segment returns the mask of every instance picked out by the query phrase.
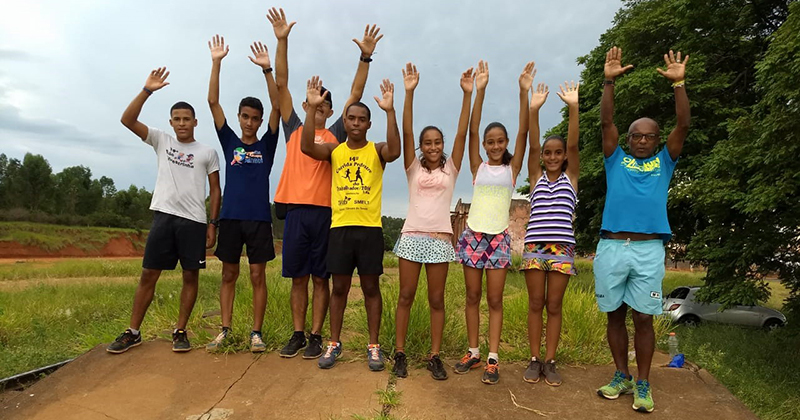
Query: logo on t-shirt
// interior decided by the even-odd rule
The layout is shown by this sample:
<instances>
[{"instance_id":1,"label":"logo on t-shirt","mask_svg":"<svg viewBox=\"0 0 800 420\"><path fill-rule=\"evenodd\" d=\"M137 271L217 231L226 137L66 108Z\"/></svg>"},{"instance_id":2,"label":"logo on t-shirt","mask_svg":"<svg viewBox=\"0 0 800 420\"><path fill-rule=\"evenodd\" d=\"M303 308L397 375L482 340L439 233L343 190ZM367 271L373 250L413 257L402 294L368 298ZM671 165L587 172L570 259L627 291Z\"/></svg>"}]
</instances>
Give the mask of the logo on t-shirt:
<instances>
[{"instance_id":1,"label":"logo on t-shirt","mask_svg":"<svg viewBox=\"0 0 800 420\"><path fill-rule=\"evenodd\" d=\"M194 168L194 154L186 154L172 147L166 149L167 160L171 163L189 168Z\"/></svg>"},{"instance_id":2,"label":"logo on t-shirt","mask_svg":"<svg viewBox=\"0 0 800 420\"><path fill-rule=\"evenodd\" d=\"M646 173L650 173L650 176L661 176L661 162L659 157L655 157L654 159L640 163L636 159L626 156L622 160L621 165L626 168L629 172Z\"/></svg>"},{"instance_id":3,"label":"logo on t-shirt","mask_svg":"<svg viewBox=\"0 0 800 420\"><path fill-rule=\"evenodd\" d=\"M373 171L368 165L359 162L359 156L352 156L346 162L335 169L336 176L340 176L350 182L350 186L345 185L337 186L338 191L343 191L346 196L344 200L340 200L339 206L347 204L352 200L354 204L360 204L369 205L369 200L362 196L369 196L371 188L363 177L369 177Z\"/></svg>"},{"instance_id":4,"label":"logo on t-shirt","mask_svg":"<svg viewBox=\"0 0 800 420\"><path fill-rule=\"evenodd\" d=\"M245 151L245 149L241 147L237 147L233 152L233 159L230 164L232 166L237 166L245 164L263 164L263 158L261 152L257 150L253 151Z\"/></svg>"}]
</instances>

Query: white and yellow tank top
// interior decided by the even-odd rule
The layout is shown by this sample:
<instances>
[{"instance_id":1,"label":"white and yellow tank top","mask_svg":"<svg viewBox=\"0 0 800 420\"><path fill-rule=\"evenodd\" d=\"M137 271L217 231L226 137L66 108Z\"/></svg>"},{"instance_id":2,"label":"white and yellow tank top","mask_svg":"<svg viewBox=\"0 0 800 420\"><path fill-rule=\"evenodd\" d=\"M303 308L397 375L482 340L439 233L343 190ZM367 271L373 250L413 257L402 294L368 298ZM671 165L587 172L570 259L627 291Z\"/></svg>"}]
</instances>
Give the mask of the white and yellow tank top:
<instances>
[{"instance_id":1,"label":"white and yellow tank top","mask_svg":"<svg viewBox=\"0 0 800 420\"><path fill-rule=\"evenodd\" d=\"M349 226L382 227L381 218L381 207L383 168L375 144L370 142L360 149L351 149L346 142L336 146L331 155L332 172L331 195L332 221L331 228Z\"/></svg>"},{"instance_id":2,"label":"white and yellow tank top","mask_svg":"<svg viewBox=\"0 0 800 420\"><path fill-rule=\"evenodd\" d=\"M511 165L489 165L484 161L479 167L473 183L474 187L472 202L470 206L467 222L468 227L474 231L489 234L498 234L507 229L509 222L509 214L514 186Z\"/></svg>"}]
</instances>

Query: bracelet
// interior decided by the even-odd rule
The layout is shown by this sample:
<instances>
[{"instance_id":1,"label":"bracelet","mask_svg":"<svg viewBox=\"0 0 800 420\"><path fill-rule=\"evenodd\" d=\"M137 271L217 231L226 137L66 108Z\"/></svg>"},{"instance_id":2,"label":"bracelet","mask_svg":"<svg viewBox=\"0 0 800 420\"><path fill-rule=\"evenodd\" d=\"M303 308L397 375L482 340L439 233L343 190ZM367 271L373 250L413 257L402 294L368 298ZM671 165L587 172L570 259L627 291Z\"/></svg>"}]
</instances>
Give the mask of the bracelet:
<instances>
[{"instance_id":1,"label":"bracelet","mask_svg":"<svg viewBox=\"0 0 800 420\"><path fill-rule=\"evenodd\" d=\"M209 222L209 224L214 225L216 227L218 227L219 223L219 218L215 218L217 219L211 219Z\"/></svg>"},{"instance_id":2,"label":"bracelet","mask_svg":"<svg viewBox=\"0 0 800 420\"><path fill-rule=\"evenodd\" d=\"M367 63L369 63L373 61L374 60L370 57L372 56L364 57L363 55L361 56L360 57L360 61Z\"/></svg>"},{"instance_id":3,"label":"bracelet","mask_svg":"<svg viewBox=\"0 0 800 420\"><path fill-rule=\"evenodd\" d=\"M615 80L613 79L605 79L603 83L605 85L615 85Z\"/></svg>"},{"instance_id":4,"label":"bracelet","mask_svg":"<svg viewBox=\"0 0 800 420\"><path fill-rule=\"evenodd\" d=\"M142 87L143 91L147 93L148 95L152 95L153 91L152 91L145 87Z\"/></svg>"},{"instance_id":5,"label":"bracelet","mask_svg":"<svg viewBox=\"0 0 800 420\"><path fill-rule=\"evenodd\" d=\"M674 88L683 87L685 84L685 80L682 80L672 83L672 87Z\"/></svg>"},{"instance_id":6,"label":"bracelet","mask_svg":"<svg viewBox=\"0 0 800 420\"><path fill-rule=\"evenodd\" d=\"M272 67L269 67L262 70L262 71L265 75L270 73L274 70L273 69Z\"/></svg>"}]
</instances>

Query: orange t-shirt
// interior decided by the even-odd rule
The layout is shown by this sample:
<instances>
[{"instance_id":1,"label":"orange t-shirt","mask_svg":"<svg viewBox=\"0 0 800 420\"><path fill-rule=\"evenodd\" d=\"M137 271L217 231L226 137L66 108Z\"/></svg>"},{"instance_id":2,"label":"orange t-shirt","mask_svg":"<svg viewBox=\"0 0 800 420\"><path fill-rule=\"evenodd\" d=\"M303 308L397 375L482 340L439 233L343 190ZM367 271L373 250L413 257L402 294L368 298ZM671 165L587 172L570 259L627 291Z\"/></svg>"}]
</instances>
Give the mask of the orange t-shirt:
<instances>
[{"instance_id":1,"label":"orange t-shirt","mask_svg":"<svg viewBox=\"0 0 800 420\"><path fill-rule=\"evenodd\" d=\"M332 175L330 162L316 160L304 154L301 150L301 139L303 126L297 114L293 112L288 122L284 123L284 132L288 138L286 145L287 152L280 180L273 201L285 204L300 204L331 207L331 179ZM340 117L329 129L317 129L315 133L315 140L316 144L327 143L340 144L339 139L335 133L342 135L346 138L344 133L343 124Z\"/></svg>"}]
</instances>

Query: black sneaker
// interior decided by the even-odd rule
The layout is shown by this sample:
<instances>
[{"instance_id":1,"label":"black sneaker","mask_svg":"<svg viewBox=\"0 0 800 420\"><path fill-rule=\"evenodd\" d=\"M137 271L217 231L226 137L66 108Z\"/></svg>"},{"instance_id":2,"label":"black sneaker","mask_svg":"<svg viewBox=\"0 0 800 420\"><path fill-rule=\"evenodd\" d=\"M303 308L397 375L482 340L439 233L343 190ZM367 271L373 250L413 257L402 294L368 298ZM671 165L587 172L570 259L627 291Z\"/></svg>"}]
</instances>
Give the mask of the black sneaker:
<instances>
[{"instance_id":1,"label":"black sneaker","mask_svg":"<svg viewBox=\"0 0 800 420\"><path fill-rule=\"evenodd\" d=\"M191 350L191 346L187 336L187 332L183 329L177 329L173 334L173 344L172 348L173 352L187 352Z\"/></svg>"},{"instance_id":2,"label":"black sneaker","mask_svg":"<svg viewBox=\"0 0 800 420\"><path fill-rule=\"evenodd\" d=\"M499 371L498 362L493 359L488 359L482 379L482 383L493 385L499 383Z\"/></svg>"},{"instance_id":3,"label":"black sneaker","mask_svg":"<svg viewBox=\"0 0 800 420\"><path fill-rule=\"evenodd\" d=\"M280 352L280 356L286 358L291 358L296 356L302 349L306 347L307 343L304 331L295 331L287 344L282 348Z\"/></svg>"},{"instance_id":4,"label":"black sneaker","mask_svg":"<svg viewBox=\"0 0 800 420\"><path fill-rule=\"evenodd\" d=\"M114 342L113 342L107 347L106 351L110 353L117 354L122 353L133 347L140 345L142 341L141 338L141 334L134 335L130 329L126 329L123 333L116 338Z\"/></svg>"},{"instance_id":5,"label":"black sneaker","mask_svg":"<svg viewBox=\"0 0 800 420\"><path fill-rule=\"evenodd\" d=\"M310 334L308 340L308 344L305 350L303 355L303 359L314 359L319 358L322 354L322 338L320 334Z\"/></svg>"},{"instance_id":6,"label":"black sneaker","mask_svg":"<svg viewBox=\"0 0 800 420\"><path fill-rule=\"evenodd\" d=\"M428 361L427 365L427 369L431 372L431 376L436 380L447 380L447 374L444 368L444 365L440 358L438 354L432 356Z\"/></svg>"},{"instance_id":7,"label":"black sneaker","mask_svg":"<svg viewBox=\"0 0 800 420\"><path fill-rule=\"evenodd\" d=\"M556 361L551 359L544 364L542 372L545 378L546 383L551 386L560 386L562 382L562 378L556 369Z\"/></svg>"},{"instance_id":8,"label":"black sneaker","mask_svg":"<svg viewBox=\"0 0 800 420\"><path fill-rule=\"evenodd\" d=\"M537 383L540 381L540 377L542 373L543 368L542 363L536 356L532 357L526 370L524 373L523 378L524 381L530 383Z\"/></svg>"},{"instance_id":9,"label":"black sneaker","mask_svg":"<svg viewBox=\"0 0 800 420\"><path fill-rule=\"evenodd\" d=\"M468 372L472 369L480 367L481 363L480 357L472 357L472 352L467 352L463 358L454 366L455 373L460 374L464 374Z\"/></svg>"},{"instance_id":10,"label":"black sneaker","mask_svg":"<svg viewBox=\"0 0 800 420\"><path fill-rule=\"evenodd\" d=\"M406 355L402 352L397 352L394 356L394 365L393 370L396 377L401 378L406 378L408 374L407 369L407 362Z\"/></svg>"}]
</instances>

